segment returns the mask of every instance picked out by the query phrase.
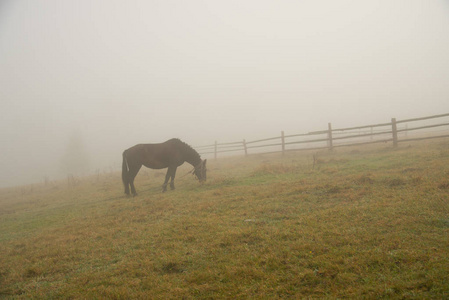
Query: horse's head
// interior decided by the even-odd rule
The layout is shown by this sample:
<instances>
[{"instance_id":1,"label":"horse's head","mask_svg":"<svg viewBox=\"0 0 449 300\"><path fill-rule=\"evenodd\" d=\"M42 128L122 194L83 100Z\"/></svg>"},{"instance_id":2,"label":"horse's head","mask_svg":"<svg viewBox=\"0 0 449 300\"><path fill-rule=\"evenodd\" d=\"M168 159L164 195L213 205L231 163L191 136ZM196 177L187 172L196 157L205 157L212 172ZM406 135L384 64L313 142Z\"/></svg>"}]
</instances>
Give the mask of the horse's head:
<instances>
[{"instance_id":1,"label":"horse's head","mask_svg":"<svg viewBox=\"0 0 449 300\"><path fill-rule=\"evenodd\" d=\"M196 166L195 167L194 172L193 170L194 175L198 178L200 182L202 182L206 181L207 176L206 175L206 164L207 160L206 159L201 162L201 163Z\"/></svg>"}]
</instances>

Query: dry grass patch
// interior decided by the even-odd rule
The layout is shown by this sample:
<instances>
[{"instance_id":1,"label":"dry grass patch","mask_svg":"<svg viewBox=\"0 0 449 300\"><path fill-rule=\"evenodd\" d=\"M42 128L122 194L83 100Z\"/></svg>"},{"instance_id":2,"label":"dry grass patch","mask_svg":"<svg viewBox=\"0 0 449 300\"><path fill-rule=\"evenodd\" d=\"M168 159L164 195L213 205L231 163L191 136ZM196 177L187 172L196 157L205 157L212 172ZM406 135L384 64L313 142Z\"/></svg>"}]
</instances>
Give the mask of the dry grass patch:
<instances>
[{"instance_id":1,"label":"dry grass patch","mask_svg":"<svg viewBox=\"0 0 449 300\"><path fill-rule=\"evenodd\" d=\"M395 150L372 148L318 154L323 161L318 168L312 164L312 153L289 153L285 156L269 155L211 161L208 182L201 186L189 176L178 179L177 190L161 193L159 180L152 172L137 178L141 193L136 198L123 197L119 175L94 182L82 178L74 189L61 184L57 188L36 186L26 194L20 189L2 189L0 201L0 295L5 298L21 299L38 298L160 298L358 298L446 298L449 292L446 280L449 263L447 256L449 249L449 199L446 180L449 169L449 150L437 143L423 143Z\"/></svg>"}]
</instances>

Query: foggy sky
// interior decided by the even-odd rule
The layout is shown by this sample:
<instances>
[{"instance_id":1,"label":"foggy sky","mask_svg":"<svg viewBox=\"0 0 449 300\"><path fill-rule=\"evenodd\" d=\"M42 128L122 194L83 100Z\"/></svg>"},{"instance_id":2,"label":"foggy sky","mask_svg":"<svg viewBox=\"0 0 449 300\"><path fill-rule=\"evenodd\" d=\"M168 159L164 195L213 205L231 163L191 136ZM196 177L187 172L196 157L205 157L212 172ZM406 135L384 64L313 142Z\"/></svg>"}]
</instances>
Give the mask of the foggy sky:
<instances>
[{"instance_id":1,"label":"foggy sky","mask_svg":"<svg viewBox=\"0 0 449 300\"><path fill-rule=\"evenodd\" d=\"M61 161L67 146L74 136L84 141L91 170L120 165L122 150L138 143L161 142L173 137L180 138L193 146L211 144L215 141L251 140L279 135L281 129L290 134L326 129L328 121L336 128L388 122L392 116L400 119L418 117L449 112L449 0L386 0L224 1L175 0L147 1L114 1L2 0L0 4L0 142L0 186L41 181L44 175L54 179L61 174Z\"/></svg>"}]
</instances>

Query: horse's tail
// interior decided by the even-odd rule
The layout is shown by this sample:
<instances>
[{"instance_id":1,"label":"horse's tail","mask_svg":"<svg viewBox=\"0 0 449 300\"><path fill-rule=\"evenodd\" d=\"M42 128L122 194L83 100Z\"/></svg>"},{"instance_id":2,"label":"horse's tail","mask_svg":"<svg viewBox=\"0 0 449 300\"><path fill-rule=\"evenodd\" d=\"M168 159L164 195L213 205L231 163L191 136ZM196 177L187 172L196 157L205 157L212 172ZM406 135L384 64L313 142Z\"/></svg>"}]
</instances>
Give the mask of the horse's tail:
<instances>
[{"instance_id":1,"label":"horse's tail","mask_svg":"<svg viewBox=\"0 0 449 300\"><path fill-rule=\"evenodd\" d=\"M126 151L124 151L123 154L122 171L122 180L125 187L126 188L129 182L128 176L129 170L126 155Z\"/></svg>"}]
</instances>

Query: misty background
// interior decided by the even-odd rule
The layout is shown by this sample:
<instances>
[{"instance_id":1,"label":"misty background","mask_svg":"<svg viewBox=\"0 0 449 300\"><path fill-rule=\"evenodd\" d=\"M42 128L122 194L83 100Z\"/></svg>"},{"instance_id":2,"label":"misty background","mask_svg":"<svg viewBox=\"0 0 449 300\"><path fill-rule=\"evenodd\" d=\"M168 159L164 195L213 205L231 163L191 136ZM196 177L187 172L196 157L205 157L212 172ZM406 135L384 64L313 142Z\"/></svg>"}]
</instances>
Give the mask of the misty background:
<instances>
[{"instance_id":1,"label":"misty background","mask_svg":"<svg viewBox=\"0 0 449 300\"><path fill-rule=\"evenodd\" d=\"M366 1L352 0L242 1L172 0L150 1L115 1L1 0L0 8L0 187L41 181L46 176L53 180L70 173L91 174L96 170L114 169L120 167L122 151L138 143L158 143L176 137L194 146L230 141L247 140L276 136L283 130L290 134L326 129L328 121L336 128L389 122L391 118L405 119L449 112L449 0L386 0Z\"/></svg>"}]
</instances>

